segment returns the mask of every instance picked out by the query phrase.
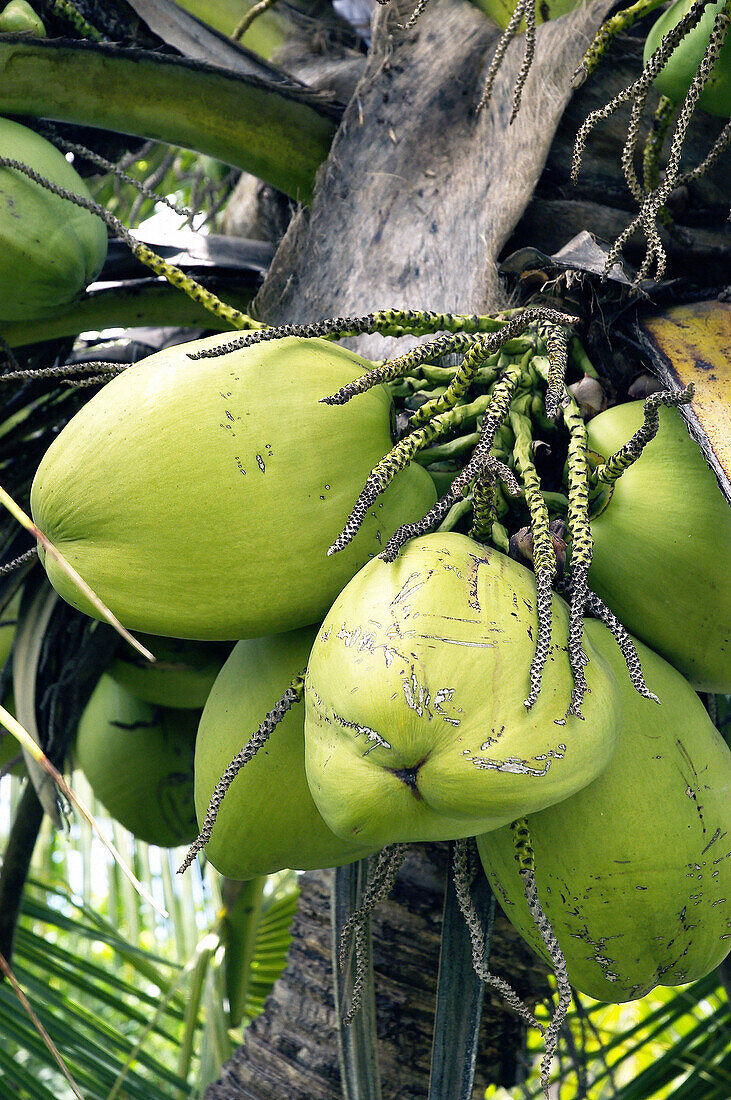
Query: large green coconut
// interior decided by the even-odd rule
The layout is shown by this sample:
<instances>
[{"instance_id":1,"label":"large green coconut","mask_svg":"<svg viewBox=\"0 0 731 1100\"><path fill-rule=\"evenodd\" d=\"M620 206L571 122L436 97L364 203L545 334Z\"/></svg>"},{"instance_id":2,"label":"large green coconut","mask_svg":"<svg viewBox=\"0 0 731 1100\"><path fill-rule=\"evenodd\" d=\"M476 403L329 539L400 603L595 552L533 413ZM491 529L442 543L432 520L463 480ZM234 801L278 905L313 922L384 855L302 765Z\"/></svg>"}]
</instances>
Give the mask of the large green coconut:
<instances>
[{"instance_id":1,"label":"large green coconut","mask_svg":"<svg viewBox=\"0 0 731 1100\"><path fill-rule=\"evenodd\" d=\"M602 512L591 520L594 548L589 583L629 629L684 674L699 691L724 692L731 688L731 510L676 408L660 408L660 430L637 461L622 474ZM634 402L614 407L592 419L588 426L589 447L605 458L621 447L643 423L643 402Z\"/></svg>"},{"instance_id":2,"label":"large green coconut","mask_svg":"<svg viewBox=\"0 0 731 1100\"><path fill-rule=\"evenodd\" d=\"M244 879L286 868L307 869L338 866L372 853L374 847L341 840L325 825L312 799L304 772L304 705L293 706L257 755L241 770L223 799L206 853L214 867L229 878ZM195 754L195 796L199 822L203 821L215 785L220 776L294 678L304 669L317 630L314 626L268 638L239 641L214 684L201 719Z\"/></svg>"},{"instance_id":3,"label":"large green coconut","mask_svg":"<svg viewBox=\"0 0 731 1100\"><path fill-rule=\"evenodd\" d=\"M95 215L48 191L16 169L0 168L0 321L41 319L50 312L59 312L72 303L98 274L106 258L107 238L105 226ZM16 122L0 118L0 155L22 162L55 184L87 199L91 197L80 176L60 151L40 135Z\"/></svg>"},{"instance_id":4,"label":"large green coconut","mask_svg":"<svg viewBox=\"0 0 731 1100\"><path fill-rule=\"evenodd\" d=\"M265 342L216 358L191 360L187 353L230 341L231 335L220 335L162 351L124 371L80 410L49 448L32 483L31 502L34 520L127 627L180 638L231 639L272 634L319 621L348 579L384 545L399 523L416 520L435 503L435 491L429 475L417 464L402 472L374 505L356 537L346 549L328 559L327 550L342 528L371 468L390 449L391 400L381 386L339 408L319 401L368 369L369 363L328 341L289 339ZM93 609L51 559L44 561L51 582L68 602L93 615Z\"/></svg>"},{"instance_id":5,"label":"large green coconut","mask_svg":"<svg viewBox=\"0 0 731 1100\"><path fill-rule=\"evenodd\" d=\"M230 644L196 642L138 634L137 638L156 658L154 664L125 645L124 651L115 659L108 672L113 679L136 697L148 703L175 708L203 708L215 680L231 650Z\"/></svg>"},{"instance_id":6,"label":"large green coconut","mask_svg":"<svg viewBox=\"0 0 731 1100\"><path fill-rule=\"evenodd\" d=\"M540 696L530 711L524 705L537 632L535 576L500 553L457 533L436 533L409 542L392 565L377 559L366 566L339 596L321 627L311 654L306 682L306 765L308 782L318 808L330 829L348 840L382 846L390 842L448 839L475 835L567 797L599 775L614 751L617 731L617 694L601 658L587 644L589 691L583 709L584 719L566 715L571 700L572 678L567 652L568 609L560 598L553 598L553 638Z\"/></svg>"},{"instance_id":7,"label":"large green coconut","mask_svg":"<svg viewBox=\"0 0 731 1100\"><path fill-rule=\"evenodd\" d=\"M570 982L582 992L604 1001L621 1002L641 997L658 984L676 985L702 977L721 962L731 947L731 854L728 841L731 830L731 753L711 722L700 700L680 674L641 643L636 643L648 686L659 695L661 706L641 697L628 683L624 662L609 632L598 621L585 621L587 638L610 664L623 701L620 741L615 755L597 779L570 798L528 818L539 898L566 958ZM511 921L537 953L545 955L543 941L528 912L514 854L512 831L506 828L477 837L480 855L496 896Z\"/></svg>"},{"instance_id":8,"label":"large green coconut","mask_svg":"<svg viewBox=\"0 0 731 1100\"><path fill-rule=\"evenodd\" d=\"M96 796L112 816L139 839L165 848L190 843L198 833L193 798L193 765L195 738L201 711L155 707L141 701L106 675L101 678L80 720L76 741L75 761L86 776Z\"/></svg>"}]
</instances>

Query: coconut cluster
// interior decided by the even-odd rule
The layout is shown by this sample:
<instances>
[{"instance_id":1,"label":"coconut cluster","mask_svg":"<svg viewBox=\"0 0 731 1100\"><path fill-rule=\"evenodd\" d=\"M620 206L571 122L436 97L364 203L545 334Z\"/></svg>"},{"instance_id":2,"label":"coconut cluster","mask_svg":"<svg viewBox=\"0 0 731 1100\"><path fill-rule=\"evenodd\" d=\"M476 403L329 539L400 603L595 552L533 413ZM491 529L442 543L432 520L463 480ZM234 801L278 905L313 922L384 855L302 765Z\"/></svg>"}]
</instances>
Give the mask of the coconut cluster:
<instances>
[{"instance_id":1,"label":"coconut cluster","mask_svg":"<svg viewBox=\"0 0 731 1100\"><path fill-rule=\"evenodd\" d=\"M226 338L216 337L162 352L126 370L94 396L54 441L39 468L32 491L33 516L43 531L126 625L146 631L162 667L143 668L121 655L96 691L79 729L77 756L106 806L139 835L166 844L187 842L200 826L210 862L228 877L244 879L276 870L340 865L406 843L474 837L497 898L530 944L545 953L529 907L511 823L526 820L538 896L577 989L618 1002L641 995L658 983L679 984L706 973L728 953L731 859L724 846L730 825L731 756L686 677L703 690L731 690L728 616L708 612L722 605L731 560L731 518L712 477L673 409L661 409L661 431L640 461L594 498L592 585L636 634L675 664L636 642L649 690L641 698L630 681L624 651L601 621L584 622L585 692L581 714L572 709L575 670L569 656L570 611L558 593L551 596L551 629L539 696L527 702L539 623L536 576L488 543L449 530L411 538L389 562L378 556L399 523L413 521L435 505L434 482L420 465L398 471L342 554L326 556L370 471L390 445L391 402L384 387L374 387L343 409L320 401L372 366L327 340L267 340L207 358ZM602 412L591 421L588 443L596 458L608 459L642 425L642 404ZM122 787L139 793L129 801L162 811L166 823L142 821L116 800ZM48 578L73 605L94 612L47 556ZM708 532L716 553L700 553L691 533ZM134 785L121 782L122 759L137 761ZM237 641L229 655L205 639Z\"/></svg>"}]
</instances>

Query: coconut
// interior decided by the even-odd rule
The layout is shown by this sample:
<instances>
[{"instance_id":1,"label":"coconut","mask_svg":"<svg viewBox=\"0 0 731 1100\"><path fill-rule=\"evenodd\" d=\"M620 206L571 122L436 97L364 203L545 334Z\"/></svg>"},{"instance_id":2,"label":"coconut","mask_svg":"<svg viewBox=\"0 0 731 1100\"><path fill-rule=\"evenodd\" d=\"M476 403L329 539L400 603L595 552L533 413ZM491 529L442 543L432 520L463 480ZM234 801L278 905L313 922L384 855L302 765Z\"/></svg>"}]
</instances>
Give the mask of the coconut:
<instances>
[{"instance_id":1,"label":"coconut","mask_svg":"<svg viewBox=\"0 0 731 1100\"><path fill-rule=\"evenodd\" d=\"M41 319L51 312L61 311L72 303L101 270L107 251L106 227L95 215L50 192L15 169L0 168L0 321ZM0 155L22 162L55 184L87 199L91 196L81 178L62 153L43 137L16 122L0 118Z\"/></svg>"},{"instance_id":2,"label":"coconut","mask_svg":"<svg viewBox=\"0 0 731 1100\"><path fill-rule=\"evenodd\" d=\"M718 0L714 3L709 3L695 28L688 32L673 51L665 65L655 79L655 87L677 105L683 101L699 68L708 45L716 18L725 5L726 0ZM710 114L726 118L731 117L731 37L728 33L710 76L698 99L698 106ZM660 15L647 36L644 51L645 65L660 45L664 36L689 12L694 0L678 0Z\"/></svg>"},{"instance_id":3,"label":"coconut","mask_svg":"<svg viewBox=\"0 0 731 1100\"><path fill-rule=\"evenodd\" d=\"M322 340L286 339L259 343L220 357L191 360L187 353L229 342L229 334L166 349L127 369L86 404L57 437L42 460L30 493L34 520L126 627L179 638L234 640L294 629L319 620L348 579L383 546L398 524L419 519L435 502L433 482L418 464L402 472L374 504L354 541L331 559L326 552L344 524L370 470L390 448L391 401L384 387L374 388L343 408L325 405L319 400L366 371L369 364L345 349ZM92 615L96 612L55 563L40 552L52 584L67 601Z\"/></svg>"},{"instance_id":4,"label":"coconut","mask_svg":"<svg viewBox=\"0 0 731 1100\"><path fill-rule=\"evenodd\" d=\"M567 653L568 608L558 596L553 599L553 635L539 699L529 711L524 705L537 632L536 590L534 574L500 553L457 533L437 533L410 541L391 565L377 559L364 567L339 596L320 629L311 653L306 680L306 770L314 801L330 828L345 839L382 846L391 842L453 839L500 827L516 817L565 798L598 776L615 748L617 719L616 692L602 660L588 644L587 693L582 718L568 715L573 679Z\"/></svg>"},{"instance_id":5,"label":"coconut","mask_svg":"<svg viewBox=\"0 0 731 1100\"><path fill-rule=\"evenodd\" d=\"M660 430L639 459L622 474L590 523L595 545L588 582L627 628L682 672L699 691L731 692L731 513L714 477L676 409L662 407L660 411ZM594 418L588 426L589 448L605 458L622 446L643 423L643 402L632 402L614 407Z\"/></svg>"},{"instance_id":6,"label":"coconut","mask_svg":"<svg viewBox=\"0 0 731 1100\"><path fill-rule=\"evenodd\" d=\"M373 847L339 839L326 826L314 804L306 781L304 763L304 707L300 704L287 713L265 745L240 772L225 795L205 852L214 867L229 878L245 879L286 868L311 869L341 865L373 853ZM203 821L215 785L229 763L253 733L292 680L305 668L316 630L315 626L267 638L239 641L219 674L203 711L195 752L195 799L199 822Z\"/></svg>"},{"instance_id":7,"label":"coconut","mask_svg":"<svg viewBox=\"0 0 731 1100\"><path fill-rule=\"evenodd\" d=\"M661 706L640 696L629 683L624 662L608 630L597 621L585 621L587 638L611 666L623 703L619 747L606 768L596 780L566 800L528 818L539 898L564 953L571 983L582 992L603 1001L622 1002L643 996L658 984L675 985L701 978L721 962L731 947L731 855L728 840L731 829L731 752L709 719L701 701L681 675L639 641L636 645L648 685L659 697ZM497 899L516 928L536 952L546 957L543 941L529 914L516 862L511 829L505 828L477 837L480 856Z\"/></svg>"},{"instance_id":8,"label":"coconut","mask_svg":"<svg viewBox=\"0 0 731 1100\"><path fill-rule=\"evenodd\" d=\"M76 740L75 761L84 773L95 795L113 818L141 840L164 847L190 843L197 834L193 795L193 763L195 739L201 711L154 707L136 698L105 674L94 691L80 720Z\"/></svg>"},{"instance_id":9,"label":"coconut","mask_svg":"<svg viewBox=\"0 0 731 1100\"><path fill-rule=\"evenodd\" d=\"M198 643L184 640L137 634L137 640L152 652L156 659L154 664L127 647L115 660L108 671L109 675L129 692L145 702L173 708L202 709L215 680L231 650L230 645L215 643Z\"/></svg>"}]
</instances>

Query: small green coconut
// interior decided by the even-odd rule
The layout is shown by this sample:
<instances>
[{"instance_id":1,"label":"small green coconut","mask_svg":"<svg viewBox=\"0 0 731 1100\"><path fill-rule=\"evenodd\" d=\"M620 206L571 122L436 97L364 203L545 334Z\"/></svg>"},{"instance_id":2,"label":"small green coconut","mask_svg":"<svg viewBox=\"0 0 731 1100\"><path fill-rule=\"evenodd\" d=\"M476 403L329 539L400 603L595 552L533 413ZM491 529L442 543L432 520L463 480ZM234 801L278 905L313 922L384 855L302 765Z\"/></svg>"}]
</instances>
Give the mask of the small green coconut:
<instances>
[{"instance_id":1,"label":"small green coconut","mask_svg":"<svg viewBox=\"0 0 731 1100\"><path fill-rule=\"evenodd\" d=\"M731 691L731 510L677 409L662 407L660 411L660 429L639 459L620 476L601 512L590 521L595 547L588 582L628 629L682 672L696 689L717 693ZM593 418L587 427L589 448L605 458L620 448L643 423L643 402L621 404Z\"/></svg>"},{"instance_id":2,"label":"small green coconut","mask_svg":"<svg viewBox=\"0 0 731 1100\"><path fill-rule=\"evenodd\" d=\"M320 620L341 588L362 565L381 550L398 525L419 519L436 501L433 482L418 464L402 472L374 505L354 541L330 559L326 552L344 525L369 472L391 446L390 421L392 404L385 388L377 387L341 408L322 404L321 399L365 372L370 365L347 350L323 340L274 339L214 358L191 360L187 354L231 341L228 333L167 349L129 368L90 400L61 432L41 461L31 492L33 518L108 607L131 629L180 638L234 640L294 629ZM39 550L52 584L67 601L94 616L94 610L64 573Z\"/></svg>"},{"instance_id":3,"label":"small green coconut","mask_svg":"<svg viewBox=\"0 0 731 1100\"><path fill-rule=\"evenodd\" d=\"M203 709L214 682L231 650L230 644L202 643L138 634L137 638L157 659L152 663L126 646L108 670L110 677L136 697L151 704L176 708Z\"/></svg>"},{"instance_id":4,"label":"small green coconut","mask_svg":"<svg viewBox=\"0 0 731 1100\"><path fill-rule=\"evenodd\" d=\"M228 878L245 879L286 868L309 869L342 865L373 853L373 847L339 839L326 826L313 801L306 781L304 762L304 706L294 706L282 720L266 744L239 773L222 801L212 835L204 851L214 867ZM203 820L217 780L297 674L305 668L317 628L311 627L267 638L239 641L214 684L201 718L195 757L195 799L200 824Z\"/></svg>"},{"instance_id":5,"label":"small green coconut","mask_svg":"<svg viewBox=\"0 0 731 1100\"><path fill-rule=\"evenodd\" d=\"M170 847L190 843L197 835L193 790L193 764L195 741L200 711L154 707L136 698L105 674L92 695L79 723L74 760L84 773L95 795L110 814L137 838L162 847Z\"/></svg>"},{"instance_id":6,"label":"small green coconut","mask_svg":"<svg viewBox=\"0 0 731 1100\"><path fill-rule=\"evenodd\" d=\"M0 13L0 34L26 34L33 37L46 37L46 32L44 24L27 0L11 0Z\"/></svg>"},{"instance_id":7,"label":"small green coconut","mask_svg":"<svg viewBox=\"0 0 731 1100\"><path fill-rule=\"evenodd\" d=\"M107 253L107 233L104 225L95 215L48 191L16 169L0 168L0 321L34 320L62 310L74 302L102 268ZM87 199L91 196L81 178L62 153L43 137L16 122L0 118L0 155L22 162L53 183Z\"/></svg>"},{"instance_id":8,"label":"small green coconut","mask_svg":"<svg viewBox=\"0 0 731 1100\"><path fill-rule=\"evenodd\" d=\"M306 774L315 803L329 827L345 839L381 847L391 842L451 839L475 835L565 798L596 778L612 756L617 736L617 692L599 655L587 644L589 692L583 709L584 719L566 715L571 701L572 677L567 651L568 608L558 596L553 599L553 636L540 696L530 711L525 706L537 630L535 578L531 572L496 551L457 533L438 533L409 541L392 565L377 559L365 566L339 596L320 629L311 654L306 681Z\"/></svg>"},{"instance_id":9,"label":"small green coconut","mask_svg":"<svg viewBox=\"0 0 731 1100\"><path fill-rule=\"evenodd\" d=\"M679 673L640 642L636 643L648 686L658 695L661 705L641 697L629 683L624 662L607 628L594 620L585 621L587 638L609 664L622 695L623 709L619 748L597 779L571 797L528 818L539 898L564 953L571 983L582 992L603 1001L622 1002L641 997L657 985L675 985L701 978L721 962L731 948L731 853L728 841L731 830L731 752L709 719L702 702ZM480 856L497 899L516 928L536 952L546 957L543 942L528 910L516 862L511 829L505 828L477 837Z\"/></svg>"}]
</instances>

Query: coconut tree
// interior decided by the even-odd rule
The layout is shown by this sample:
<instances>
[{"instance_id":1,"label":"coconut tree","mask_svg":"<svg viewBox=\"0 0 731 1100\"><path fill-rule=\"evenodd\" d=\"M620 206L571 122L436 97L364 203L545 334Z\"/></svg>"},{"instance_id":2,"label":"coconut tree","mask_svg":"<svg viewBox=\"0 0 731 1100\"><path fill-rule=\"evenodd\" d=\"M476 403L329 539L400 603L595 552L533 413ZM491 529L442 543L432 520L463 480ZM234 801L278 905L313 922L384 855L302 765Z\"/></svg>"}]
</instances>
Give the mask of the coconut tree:
<instances>
[{"instance_id":1,"label":"coconut tree","mask_svg":"<svg viewBox=\"0 0 731 1100\"><path fill-rule=\"evenodd\" d=\"M117 326L171 325L220 330L241 324L241 310L272 327L366 316L381 308L492 316L543 291L542 303L581 315L585 372L598 373L611 394L625 401L633 384L654 388L633 349L642 341L650 365L662 373L665 332L643 323L631 268L665 256L664 278L642 287L660 311L689 299L715 299L727 261L722 163L682 177L673 161L659 184L660 134L672 116L667 108L639 124L647 177L638 184L626 115L605 109L639 78L644 34L625 30L585 85L574 88L587 46L612 10L611 0L601 0L531 28L524 40L536 42L531 66L524 59L523 39L501 34L498 6L434 0L411 26L415 5L394 3L364 15L315 0L253 13L247 0L214 3L122 2L37 3L48 37L1 35L0 113L44 120L45 131L96 174L105 167L98 157L120 163L164 195L177 190L175 172L187 168L187 203L221 213L226 234L244 239L141 246L128 232L153 207L153 190L130 192L118 171L93 185L121 249L112 249L103 275L116 285L93 288L70 309L41 319L11 320L1 326L4 342L23 369L66 368L78 332ZM371 915L372 966L366 949L353 972L333 965L332 938L365 896L367 865L303 875L288 964L208 1097L357 1097L475 1095L488 1084L510 1087L526 1078L526 1024L472 977L473 952L449 878L447 846L418 847L407 854L391 893ZM28 376L8 403L2 484L25 504L35 466L52 437L88 397L88 389L54 386ZM715 976L658 1007L651 1021L637 1024L635 1045L682 1019L690 997L712 1016L676 1037L676 1051L646 1070L644 1097L674 1081L683 1056L702 1069L711 1096L725 1094L723 1027L727 1012ZM475 886L491 919L481 950L530 1007L552 995L549 972L493 907L483 880ZM563 1038L562 1067L579 1093L613 1076L599 1059L614 1041L596 1033L598 1016L579 1001ZM31 792L18 811L0 885L19 907L22 884L43 810ZM60 766L85 699L111 657L96 633L79 665L51 760ZM683 138L689 166L721 156L718 122L698 111ZM368 359L392 358L414 345L412 335L362 333L348 342ZM688 413L712 464L723 472L724 458L701 402ZM364 986L363 1009L349 1030L339 1024L358 976ZM589 131L580 172L573 138L592 111L602 115L594 140ZM8 520L3 529L6 562L31 549ZM141 277L149 270L168 276L177 287ZM4 904L8 948L16 921ZM601 279L607 256L625 262ZM207 160L174 153L162 144L193 150ZM621 258L595 241L622 242ZM514 112L516 78L520 77L520 110ZM404 420L419 406L401 401ZM477 110L488 78L490 101ZM32 430L22 419L33 408ZM437 370L455 369L446 357Z\"/></svg>"}]
</instances>

